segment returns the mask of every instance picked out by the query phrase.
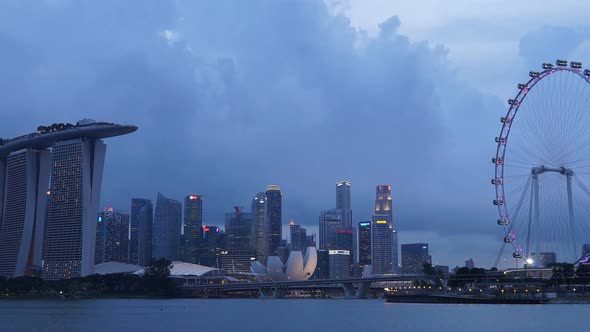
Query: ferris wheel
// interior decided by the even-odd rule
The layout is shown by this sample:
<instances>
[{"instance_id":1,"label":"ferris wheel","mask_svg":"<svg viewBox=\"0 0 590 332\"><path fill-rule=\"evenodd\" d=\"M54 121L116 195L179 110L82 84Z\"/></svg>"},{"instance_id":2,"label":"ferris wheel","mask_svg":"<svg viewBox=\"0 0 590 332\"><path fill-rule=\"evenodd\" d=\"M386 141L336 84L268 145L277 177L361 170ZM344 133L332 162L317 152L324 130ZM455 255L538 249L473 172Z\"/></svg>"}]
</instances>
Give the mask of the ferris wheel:
<instances>
[{"instance_id":1,"label":"ferris wheel","mask_svg":"<svg viewBox=\"0 0 590 332\"><path fill-rule=\"evenodd\" d=\"M508 100L509 108L507 114L501 118L502 127L499 135L495 140L497 144L496 156L491 160L495 167L495 176L491 181L497 193L492 203L498 207L499 217L496 223L503 228L504 244L512 247L512 256L517 261L522 258L525 266L543 266L557 262L577 263L589 259L590 241L590 70L584 70L581 63L557 60L556 64L544 63L541 71L530 71L528 82L519 84L516 96ZM502 254L502 250L496 261L497 266Z\"/></svg>"}]
</instances>

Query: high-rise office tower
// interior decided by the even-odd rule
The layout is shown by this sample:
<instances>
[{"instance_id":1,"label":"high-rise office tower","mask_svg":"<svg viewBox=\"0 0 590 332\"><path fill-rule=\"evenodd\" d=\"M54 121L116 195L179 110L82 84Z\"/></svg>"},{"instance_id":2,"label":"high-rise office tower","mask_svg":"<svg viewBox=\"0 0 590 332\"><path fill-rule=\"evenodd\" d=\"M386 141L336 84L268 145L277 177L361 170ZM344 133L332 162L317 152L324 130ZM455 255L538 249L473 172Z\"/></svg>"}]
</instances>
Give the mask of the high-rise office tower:
<instances>
[{"instance_id":1,"label":"high-rise office tower","mask_svg":"<svg viewBox=\"0 0 590 332\"><path fill-rule=\"evenodd\" d=\"M184 240L185 246L184 260L191 263L197 263L199 260L199 254L202 236L202 227L203 197L199 195L190 195L185 197L184 204Z\"/></svg>"},{"instance_id":2,"label":"high-rise office tower","mask_svg":"<svg viewBox=\"0 0 590 332\"><path fill-rule=\"evenodd\" d=\"M391 273L393 271L392 246L392 232L391 223L388 219L387 215L373 215L371 223L371 257L373 272L375 274Z\"/></svg>"},{"instance_id":3,"label":"high-rise office tower","mask_svg":"<svg viewBox=\"0 0 590 332\"><path fill-rule=\"evenodd\" d=\"M96 264L113 261L125 263L129 263L129 215L121 213L111 207L107 207L99 214L97 224L95 259Z\"/></svg>"},{"instance_id":4,"label":"high-rise office tower","mask_svg":"<svg viewBox=\"0 0 590 332\"><path fill-rule=\"evenodd\" d=\"M378 185L376 189L375 212L372 218L371 224L372 244L371 256L373 271L374 274L379 274L396 272L398 264L397 233L393 227L391 189L391 185Z\"/></svg>"},{"instance_id":5,"label":"high-rise office tower","mask_svg":"<svg viewBox=\"0 0 590 332\"><path fill-rule=\"evenodd\" d=\"M219 268L221 267L221 251L227 249L223 247L223 243L225 235L221 231L219 227L215 226L209 226L203 225L203 237L201 249L199 264L201 265Z\"/></svg>"},{"instance_id":6,"label":"high-rise office tower","mask_svg":"<svg viewBox=\"0 0 590 332\"><path fill-rule=\"evenodd\" d=\"M269 256L277 256L277 249L280 244L282 236L282 194L279 185L269 185L265 193L267 200L267 216L266 220L268 224L268 240L269 242L267 254Z\"/></svg>"},{"instance_id":7,"label":"high-rise office tower","mask_svg":"<svg viewBox=\"0 0 590 332\"><path fill-rule=\"evenodd\" d=\"M304 252L309 245L308 241L307 230L300 225L295 224L295 223L292 219L289 224L290 234L291 247L291 251L300 251Z\"/></svg>"},{"instance_id":8,"label":"high-rise office tower","mask_svg":"<svg viewBox=\"0 0 590 332\"><path fill-rule=\"evenodd\" d=\"M265 193L260 192L252 199L251 213L254 220L255 238L256 260L260 262L264 265L266 264L266 259L268 255L267 251L269 247L269 235L268 225L266 217L267 211L266 212L267 200Z\"/></svg>"},{"instance_id":9,"label":"high-rise office tower","mask_svg":"<svg viewBox=\"0 0 590 332\"><path fill-rule=\"evenodd\" d=\"M16 261L5 266L6 270L14 269L14 275L21 274L24 254L26 255L25 264L38 267L43 263L43 279L55 279L81 276L93 274L96 224L96 220L106 146L100 139L126 134L135 131L138 127L108 123L100 123L90 120L82 120L75 124L56 124L38 127L37 132L6 140L0 140L0 197L0 216L2 227L0 237L5 236L0 242L9 243L22 234L20 242L15 244L19 251L17 254L8 250L2 259ZM11 159L14 163L22 151L28 155L22 160L27 166L11 166ZM18 216L22 213L21 204L26 204L26 211L24 217ZM22 197L23 188L26 188L26 203ZM18 173L26 173L26 179L21 178ZM47 201L46 192L52 192ZM34 195L37 201L30 201ZM51 154L46 150L51 148ZM22 222L17 220L24 218Z\"/></svg>"},{"instance_id":10,"label":"high-rise office tower","mask_svg":"<svg viewBox=\"0 0 590 332\"><path fill-rule=\"evenodd\" d=\"M343 211L343 221L342 229L352 229L352 219L351 196L351 183L348 181L339 181L336 185L336 208Z\"/></svg>"},{"instance_id":11,"label":"high-rise office tower","mask_svg":"<svg viewBox=\"0 0 590 332\"><path fill-rule=\"evenodd\" d=\"M164 258L173 261L179 259L180 251L180 243L182 223L181 217L182 213L181 203L176 200L168 198L162 194L158 193L154 217L153 238L153 255L154 259Z\"/></svg>"},{"instance_id":12,"label":"high-rise office tower","mask_svg":"<svg viewBox=\"0 0 590 332\"><path fill-rule=\"evenodd\" d=\"M340 251L343 250L348 252L349 264L349 275L352 275L354 272L354 258L353 253L354 241L354 237L353 230L349 229L345 230L346 229L339 229L336 237L337 245Z\"/></svg>"},{"instance_id":13,"label":"high-rise office tower","mask_svg":"<svg viewBox=\"0 0 590 332\"><path fill-rule=\"evenodd\" d=\"M251 213L247 212L244 212L242 207L235 206L233 211L225 214L225 231L228 242L228 249L255 249L255 231L253 219Z\"/></svg>"},{"instance_id":14,"label":"high-rise office tower","mask_svg":"<svg viewBox=\"0 0 590 332\"><path fill-rule=\"evenodd\" d=\"M359 222L358 227L358 250L359 254L358 255L359 258L358 263L361 271L366 265L371 265L371 221L366 221L364 222Z\"/></svg>"},{"instance_id":15,"label":"high-rise office tower","mask_svg":"<svg viewBox=\"0 0 590 332\"><path fill-rule=\"evenodd\" d=\"M95 247L95 256L94 260L95 264L100 264L105 262L104 258L105 250L106 223L105 212L99 212L97 219L97 225Z\"/></svg>"},{"instance_id":16,"label":"high-rise office tower","mask_svg":"<svg viewBox=\"0 0 590 332\"><path fill-rule=\"evenodd\" d=\"M250 272L250 266L252 261L256 259L255 240L255 231L254 222L251 213L243 211L241 207L235 206L233 212L226 213L225 220L225 229L227 240L227 250L222 252L221 260L223 269L235 272Z\"/></svg>"},{"instance_id":17,"label":"high-rise office tower","mask_svg":"<svg viewBox=\"0 0 590 332\"><path fill-rule=\"evenodd\" d=\"M402 258L402 273L407 274L424 274L424 264L431 264L431 258L428 251L428 243L414 243L412 244L402 244L401 248Z\"/></svg>"},{"instance_id":18,"label":"high-rise office tower","mask_svg":"<svg viewBox=\"0 0 590 332\"><path fill-rule=\"evenodd\" d=\"M130 232L129 259L129 263L142 266L148 266L152 258L153 250L152 241L153 243L153 204L150 199L133 198L131 202Z\"/></svg>"},{"instance_id":19,"label":"high-rise office tower","mask_svg":"<svg viewBox=\"0 0 590 332\"><path fill-rule=\"evenodd\" d=\"M320 249L327 250L334 250L339 249L337 240L338 230L342 229L343 223L343 210L339 209L332 209L330 210L326 210L321 212L319 219L319 225Z\"/></svg>"},{"instance_id":20,"label":"high-rise office tower","mask_svg":"<svg viewBox=\"0 0 590 332\"><path fill-rule=\"evenodd\" d=\"M1 196L6 192L6 198L0 206L0 213L2 210L0 229L0 276L9 277L16 277L25 275L28 266L40 270L46 212L46 194L49 184L49 169L51 153L47 150L40 150L24 149L10 154L3 162L0 158L0 184Z\"/></svg>"}]
</instances>

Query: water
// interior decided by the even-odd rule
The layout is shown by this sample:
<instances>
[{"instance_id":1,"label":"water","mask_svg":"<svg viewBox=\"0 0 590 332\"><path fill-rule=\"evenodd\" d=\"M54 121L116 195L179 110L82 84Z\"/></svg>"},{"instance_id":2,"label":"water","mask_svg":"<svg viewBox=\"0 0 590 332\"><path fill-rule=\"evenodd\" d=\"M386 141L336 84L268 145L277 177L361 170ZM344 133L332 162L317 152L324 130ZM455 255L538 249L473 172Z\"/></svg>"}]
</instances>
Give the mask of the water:
<instances>
[{"instance_id":1,"label":"water","mask_svg":"<svg viewBox=\"0 0 590 332\"><path fill-rule=\"evenodd\" d=\"M195 299L149 300L102 299L98 300L0 300L0 331L206 331L282 331L286 332L339 331L474 331L482 332L494 331L587 331L587 325L584 321L590 307L583 305L484 305L410 304L390 304L380 300L276 299L239 299L205 300Z\"/></svg>"}]
</instances>

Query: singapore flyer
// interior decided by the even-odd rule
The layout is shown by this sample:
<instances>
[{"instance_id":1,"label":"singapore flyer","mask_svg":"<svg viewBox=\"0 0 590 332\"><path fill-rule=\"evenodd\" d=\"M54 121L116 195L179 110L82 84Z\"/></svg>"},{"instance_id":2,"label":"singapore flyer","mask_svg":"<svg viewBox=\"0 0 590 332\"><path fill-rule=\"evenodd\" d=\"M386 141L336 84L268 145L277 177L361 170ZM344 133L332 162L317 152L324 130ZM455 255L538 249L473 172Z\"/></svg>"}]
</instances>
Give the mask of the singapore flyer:
<instances>
[{"instance_id":1,"label":"singapore flyer","mask_svg":"<svg viewBox=\"0 0 590 332\"><path fill-rule=\"evenodd\" d=\"M590 70L584 70L581 63L557 60L555 64L544 63L539 71L530 71L528 80L519 84L516 96L508 100L509 108L505 116L501 117L501 132L494 140L497 144L496 155L491 161L495 166L495 175L491 181L495 188L496 194L493 204L497 206L499 213L497 223L502 229L504 245L512 250L510 256L516 260L516 266L541 267L560 262L575 264L588 260L590 237ZM502 255L502 250L496 261L496 267Z\"/></svg>"}]
</instances>

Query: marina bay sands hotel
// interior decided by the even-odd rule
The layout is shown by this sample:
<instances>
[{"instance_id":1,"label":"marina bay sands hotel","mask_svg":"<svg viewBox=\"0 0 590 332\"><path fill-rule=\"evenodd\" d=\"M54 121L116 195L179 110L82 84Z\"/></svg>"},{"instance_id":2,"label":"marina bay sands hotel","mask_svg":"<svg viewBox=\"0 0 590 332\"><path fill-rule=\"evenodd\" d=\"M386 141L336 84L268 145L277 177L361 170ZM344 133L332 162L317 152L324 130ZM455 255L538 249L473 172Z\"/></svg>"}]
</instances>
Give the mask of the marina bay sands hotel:
<instances>
[{"instance_id":1,"label":"marina bay sands hotel","mask_svg":"<svg viewBox=\"0 0 590 332\"><path fill-rule=\"evenodd\" d=\"M15 277L26 275L40 275L46 279L61 279L93 274L96 233L96 222L106 150L106 145L101 139L128 134L138 129L134 126L82 120L75 124L56 124L38 127L37 132L10 139L0 139L0 276Z\"/></svg>"}]
</instances>

